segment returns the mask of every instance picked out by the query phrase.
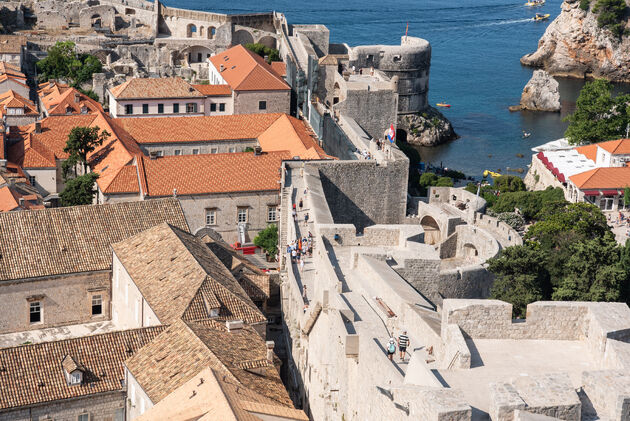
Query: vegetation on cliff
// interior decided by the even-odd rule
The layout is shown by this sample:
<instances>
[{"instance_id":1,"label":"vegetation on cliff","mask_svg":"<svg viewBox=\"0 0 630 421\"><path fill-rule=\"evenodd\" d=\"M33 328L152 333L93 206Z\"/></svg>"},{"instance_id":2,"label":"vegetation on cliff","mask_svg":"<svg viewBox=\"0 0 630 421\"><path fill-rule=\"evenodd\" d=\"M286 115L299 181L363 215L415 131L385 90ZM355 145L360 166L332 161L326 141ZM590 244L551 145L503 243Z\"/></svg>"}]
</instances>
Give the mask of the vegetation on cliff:
<instances>
[{"instance_id":1,"label":"vegetation on cliff","mask_svg":"<svg viewBox=\"0 0 630 421\"><path fill-rule=\"evenodd\" d=\"M618 245L600 209L590 204L559 202L546 203L538 214L539 220L528 229L523 245L505 248L497 257L488 261L488 268L496 277L491 293L491 297L512 303L514 316L524 318L527 304L540 300L569 301L619 301L630 302L630 242L623 246Z\"/></svg>"},{"instance_id":2,"label":"vegetation on cliff","mask_svg":"<svg viewBox=\"0 0 630 421\"><path fill-rule=\"evenodd\" d=\"M610 82L603 80L597 80L586 83L582 89L576 103L576 111L565 119L570 123L564 135L571 144L587 144L624 137L630 125L630 94L613 96L613 88Z\"/></svg>"},{"instance_id":3,"label":"vegetation on cliff","mask_svg":"<svg viewBox=\"0 0 630 421\"><path fill-rule=\"evenodd\" d=\"M626 5L625 0L597 0L592 8L592 12L597 14L597 20L599 28L605 28L611 31L616 36L620 38L624 35L628 35L629 31L625 27L625 17ZM590 10L591 0L580 0L580 8L586 11Z\"/></svg>"},{"instance_id":4,"label":"vegetation on cliff","mask_svg":"<svg viewBox=\"0 0 630 421\"><path fill-rule=\"evenodd\" d=\"M102 64L95 56L88 54L77 54L75 50L75 43L71 41L60 41L48 49L48 56L36 64L39 75L40 82L55 79L67 81L72 87L79 87L84 83L92 79L92 74L101 72L102 68Z\"/></svg>"}]
</instances>

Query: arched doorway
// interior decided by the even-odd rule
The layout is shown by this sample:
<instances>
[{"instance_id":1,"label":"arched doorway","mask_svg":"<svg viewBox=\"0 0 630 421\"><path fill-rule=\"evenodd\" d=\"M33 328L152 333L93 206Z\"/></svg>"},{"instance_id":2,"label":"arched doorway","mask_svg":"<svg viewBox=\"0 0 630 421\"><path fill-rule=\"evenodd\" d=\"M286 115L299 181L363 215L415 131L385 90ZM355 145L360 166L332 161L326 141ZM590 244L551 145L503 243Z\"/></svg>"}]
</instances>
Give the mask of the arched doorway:
<instances>
[{"instance_id":1,"label":"arched doorway","mask_svg":"<svg viewBox=\"0 0 630 421\"><path fill-rule=\"evenodd\" d=\"M472 244L468 243L463 246L462 252L463 256L462 257L468 260L474 260L478 255L478 251L476 247Z\"/></svg>"},{"instance_id":2,"label":"arched doorway","mask_svg":"<svg viewBox=\"0 0 630 421\"><path fill-rule=\"evenodd\" d=\"M406 143L407 141L407 134L406 130L402 129L396 129L396 140L401 141L399 142Z\"/></svg>"},{"instance_id":3,"label":"arched doorway","mask_svg":"<svg viewBox=\"0 0 630 421\"><path fill-rule=\"evenodd\" d=\"M91 21L91 27L96 29L100 29L102 26L102 19L100 15L98 14L94 14L96 15L92 15L90 19Z\"/></svg>"},{"instance_id":4,"label":"arched doorway","mask_svg":"<svg viewBox=\"0 0 630 421\"><path fill-rule=\"evenodd\" d=\"M425 244L433 245L441 242L441 234L439 226L436 220L432 217L427 215L422 218L420 223L424 230L425 234Z\"/></svg>"},{"instance_id":5,"label":"arched doorway","mask_svg":"<svg viewBox=\"0 0 630 421\"><path fill-rule=\"evenodd\" d=\"M189 24L188 23L187 28L186 36L189 38L193 37L193 35L197 33L197 29L195 25L193 24Z\"/></svg>"},{"instance_id":6,"label":"arched doorway","mask_svg":"<svg viewBox=\"0 0 630 421\"><path fill-rule=\"evenodd\" d=\"M249 44L254 43L254 40L252 35L248 31L244 30L239 30L233 33L232 42L233 45L242 44Z\"/></svg>"},{"instance_id":7,"label":"arched doorway","mask_svg":"<svg viewBox=\"0 0 630 421\"><path fill-rule=\"evenodd\" d=\"M271 48L275 49L276 47L276 38L275 38L271 36L264 36L257 42L269 48Z\"/></svg>"}]
</instances>

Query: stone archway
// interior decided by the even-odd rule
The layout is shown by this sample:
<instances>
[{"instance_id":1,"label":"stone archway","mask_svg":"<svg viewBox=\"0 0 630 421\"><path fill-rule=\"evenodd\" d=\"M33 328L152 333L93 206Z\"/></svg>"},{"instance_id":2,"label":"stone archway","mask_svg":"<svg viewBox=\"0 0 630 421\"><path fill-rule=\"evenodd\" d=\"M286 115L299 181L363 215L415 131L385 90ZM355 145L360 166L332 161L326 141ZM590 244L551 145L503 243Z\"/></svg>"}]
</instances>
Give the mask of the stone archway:
<instances>
[{"instance_id":1,"label":"stone archway","mask_svg":"<svg viewBox=\"0 0 630 421\"><path fill-rule=\"evenodd\" d=\"M424 230L425 234L424 238L426 244L431 245L437 244L442 241L440 228L436 220L432 216L426 215L421 219L420 223Z\"/></svg>"},{"instance_id":2,"label":"stone archway","mask_svg":"<svg viewBox=\"0 0 630 421\"><path fill-rule=\"evenodd\" d=\"M208 57L213 53L210 49L204 46L196 45L192 45L182 50L180 54L184 57L187 57L188 63L201 63L205 61L207 57Z\"/></svg>"},{"instance_id":3,"label":"stone archway","mask_svg":"<svg viewBox=\"0 0 630 421\"><path fill-rule=\"evenodd\" d=\"M102 19L100 15L99 14L95 14L90 17L91 27L96 29L100 29L102 26Z\"/></svg>"},{"instance_id":4,"label":"stone archway","mask_svg":"<svg viewBox=\"0 0 630 421\"><path fill-rule=\"evenodd\" d=\"M216 32L216 28L213 26L209 26L207 30L207 39L214 39Z\"/></svg>"},{"instance_id":5,"label":"stone archway","mask_svg":"<svg viewBox=\"0 0 630 421\"><path fill-rule=\"evenodd\" d=\"M232 37L232 43L233 45L242 44L244 44L242 45L254 43L254 39L252 35L249 31L245 30L239 30L235 32L234 33Z\"/></svg>"},{"instance_id":6,"label":"stone archway","mask_svg":"<svg viewBox=\"0 0 630 421\"><path fill-rule=\"evenodd\" d=\"M277 41L275 37L269 36L265 36L261 38L260 38L258 42L259 43L269 48L275 49L276 47Z\"/></svg>"},{"instance_id":7,"label":"stone archway","mask_svg":"<svg viewBox=\"0 0 630 421\"><path fill-rule=\"evenodd\" d=\"M472 260L478 257L478 251L476 247L472 244L470 243L465 243L462 249L462 253L463 255L462 257L468 260Z\"/></svg>"},{"instance_id":8,"label":"stone archway","mask_svg":"<svg viewBox=\"0 0 630 421\"><path fill-rule=\"evenodd\" d=\"M396 128L396 140L397 140L403 143L407 143L407 141L408 135L406 130L398 128L397 130Z\"/></svg>"},{"instance_id":9,"label":"stone archway","mask_svg":"<svg viewBox=\"0 0 630 421\"><path fill-rule=\"evenodd\" d=\"M186 34L187 38L192 38L197 32L197 28L193 23L187 25L187 27Z\"/></svg>"}]
</instances>

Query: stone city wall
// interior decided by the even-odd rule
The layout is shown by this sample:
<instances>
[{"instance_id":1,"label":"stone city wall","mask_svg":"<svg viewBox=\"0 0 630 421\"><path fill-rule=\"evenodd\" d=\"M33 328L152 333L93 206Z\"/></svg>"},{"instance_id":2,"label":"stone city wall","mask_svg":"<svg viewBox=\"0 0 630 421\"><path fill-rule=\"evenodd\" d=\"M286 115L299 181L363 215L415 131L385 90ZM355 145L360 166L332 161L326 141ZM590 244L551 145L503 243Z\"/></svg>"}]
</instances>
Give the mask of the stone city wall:
<instances>
[{"instance_id":1,"label":"stone city wall","mask_svg":"<svg viewBox=\"0 0 630 421\"><path fill-rule=\"evenodd\" d=\"M475 212L484 213L486 206L486 201L482 198L462 188L444 187L430 187L429 192L429 203L433 204L438 203L443 203L451 205L454 208L459 210L459 206L464 205L465 209L464 213L469 217Z\"/></svg>"},{"instance_id":2,"label":"stone city wall","mask_svg":"<svg viewBox=\"0 0 630 421\"><path fill-rule=\"evenodd\" d=\"M475 212L474 217L474 225L482 229L486 230L494 235L503 247L518 245L523 245L523 240L519 233L510 226L494 217L489 216L485 214Z\"/></svg>"},{"instance_id":3,"label":"stone city wall","mask_svg":"<svg viewBox=\"0 0 630 421\"><path fill-rule=\"evenodd\" d=\"M586 371L582 373L582 382L584 390L593 405L601 419L605 417L611 420L630 421L630 372L627 370L620 370Z\"/></svg>"},{"instance_id":4,"label":"stone city wall","mask_svg":"<svg viewBox=\"0 0 630 421\"><path fill-rule=\"evenodd\" d=\"M532 157L531 165L524 179L525 184L529 190L543 190L550 186L555 188L556 187L565 188L550 171L546 167L535 154Z\"/></svg>"},{"instance_id":5,"label":"stone city wall","mask_svg":"<svg viewBox=\"0 0 630 421\"><path fill-rule=\"evenodd\" d=\"M471 361L471 355L465 339L459 327L454 324L449 324L444 330L444 336L442 336L443 348L441 366L447 369L470 369Z\"/></svg>"}]
</instances>

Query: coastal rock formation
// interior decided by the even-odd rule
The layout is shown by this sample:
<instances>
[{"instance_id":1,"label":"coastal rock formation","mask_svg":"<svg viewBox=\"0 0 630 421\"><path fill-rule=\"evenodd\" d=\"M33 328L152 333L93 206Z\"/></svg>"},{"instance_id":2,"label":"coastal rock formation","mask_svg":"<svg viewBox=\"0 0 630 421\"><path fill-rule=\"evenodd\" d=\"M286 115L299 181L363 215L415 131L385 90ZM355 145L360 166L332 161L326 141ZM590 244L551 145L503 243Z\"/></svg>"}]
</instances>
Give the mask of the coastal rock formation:
<instances>
[{"instance_id":1,"label":"coastal rock formation","mask_svg":"<svg viewBox=\"0 0 630 421\"><path fill-rule=\"evenodd\" d=\"M522 94L519 106L509 108L512 110L516 109L538 111L551 111L556 112L560 111L560 102L559 85L557 81L544 70L536 70L530 80L525 87Z\"/></svg>"},{"instance_id":2,"label":"coastal rock formation","mask_svg":"<svg viewBox=\"0 0 630 421\"><path fill-rule=\"evenodd\" d=\"M407 131L407 143L425 146L435 146L458 138L449 120L442 114L434 108L428 107L424 112L416 114L398 116L398 128Z\"/></svg>"},{"instance_id":3,"label":"coastal rock formation","mask_svg":"<svg viewBox=\"0 0 630 421\"><path fill-rule=\"evenodd\" d=\"M548 27L545 33L539 42L537 51L521 58L521 63L528 66L541 67L554 76L587 77L604 78L617 82L630 81L630 36L624 36L621 41L613 35L608 29L600 28L597 22L597 16L591 11L585 11L581 9L579 0L565 0L562 6L562 12ZM590 3L592 9L594 1Z\"/></svg>"}]
</instances>

